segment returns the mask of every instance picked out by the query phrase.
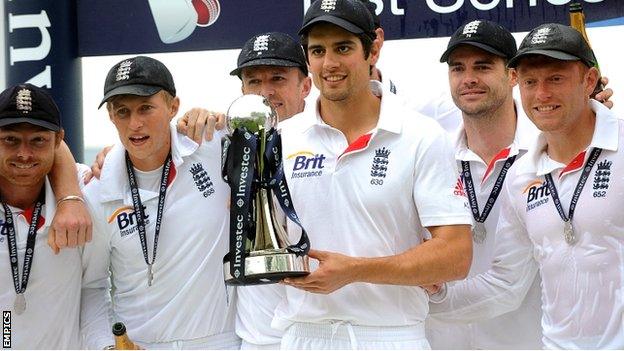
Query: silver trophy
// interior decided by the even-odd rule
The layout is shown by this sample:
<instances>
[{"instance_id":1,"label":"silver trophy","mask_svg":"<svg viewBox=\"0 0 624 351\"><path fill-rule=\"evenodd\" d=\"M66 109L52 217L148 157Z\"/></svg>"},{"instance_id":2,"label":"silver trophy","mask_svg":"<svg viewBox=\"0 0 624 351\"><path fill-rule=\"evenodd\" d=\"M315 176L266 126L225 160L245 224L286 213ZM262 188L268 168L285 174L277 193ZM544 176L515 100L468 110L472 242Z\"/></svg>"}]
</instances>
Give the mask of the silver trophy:
<instances>
[{"instance_id":1,"label":"silver trophy","mask_svg":"<svg viewBox=\"0 0 624 351\"><path fill-rule=\"evenodd\" d=\"M232 285L249 285L275 283L287 277L303 276L309 274L309 260L306 254L309 246L304 230L305 243L291 244L285 226L287 216L299 224L283 177L275 180L274 175L280 175L281 144L279 140L279 135L275 129L278 121L276 112L262 96L254 95L244 95L233 102L228 110L226 120L229 136L224 140L223 157L223 170L224 178L231 186L230 227L230 252L224 260L225 283ZM279 203L284 211L279 216L274 203Z\"/></svg>"}]
</instances>

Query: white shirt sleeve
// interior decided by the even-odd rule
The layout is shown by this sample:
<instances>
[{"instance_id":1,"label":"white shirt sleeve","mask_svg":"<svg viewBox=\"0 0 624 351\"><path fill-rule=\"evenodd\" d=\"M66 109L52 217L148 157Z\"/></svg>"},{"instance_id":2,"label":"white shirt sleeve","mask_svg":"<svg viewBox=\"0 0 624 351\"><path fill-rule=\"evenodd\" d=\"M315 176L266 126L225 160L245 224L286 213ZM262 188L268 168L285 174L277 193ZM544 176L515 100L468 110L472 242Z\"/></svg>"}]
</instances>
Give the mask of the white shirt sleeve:
<instances>
[{"instance_id":1,"label":"white shirt sleeve","mask_svg":"<svg viewBox=\"0 0 624 351\"><path fill-rule=\"evenodd\" d=\"M413 196L421 223L424 227L444 225L471 224L472 220L469 213L466 197L455 195L453 191L457 180L456 162L454 158L454 149L448 135L437 125L429 120L428 125L423 122L423 128L428 128L428 133L419 144L415 162Z\"/></svg>"},{"instance_id":2,"label":"white shirt sleeve","mask_svg":"<svg viewBox=\"0 0 624 351\"><path fill-rule=\"evenodd\" d=\"M430 309L431 315L443 320L458 322L471 322L493 318L516 309L520 306L533 282L538 271L538 265L533 256L533 245L527 233L524 225L512 203L508 185L511 181L509 178L504 187L500 205L501 212L497 228L495 250L491 268L487 271L471 278L447 286L446 297L431 300Z\"/></svg>"},{"instance_id":3,"label":"white shirt sleeve","mask_svg":"<svg viewBox=\"0 0 624 351\"><path fill-rule=\"evenodd\" d=\"M88 166L80 163L76 163L77 170L78 182L81 190L86 185L84 181L86 175L91 173L91 168Z\"/></svg>"},{"instance_id":4,"label":"white shirt sleeve","mask_svg":"<svg viewBox=\"0 0 624 351\"><path fill-rule=\"evenodd\" d=\"M105 220L94 215L93 222L93 237L91 242L86 245L82 256L83 272L83 277L80 326L86 349L102 349L107 346L115 343L111 332L112 322L112 308L110 290L111 286L109 269L110 263L110 241L109 234L101 227ZM97 214L91 206L91 214Z\"/></svg>"}]
</instances>

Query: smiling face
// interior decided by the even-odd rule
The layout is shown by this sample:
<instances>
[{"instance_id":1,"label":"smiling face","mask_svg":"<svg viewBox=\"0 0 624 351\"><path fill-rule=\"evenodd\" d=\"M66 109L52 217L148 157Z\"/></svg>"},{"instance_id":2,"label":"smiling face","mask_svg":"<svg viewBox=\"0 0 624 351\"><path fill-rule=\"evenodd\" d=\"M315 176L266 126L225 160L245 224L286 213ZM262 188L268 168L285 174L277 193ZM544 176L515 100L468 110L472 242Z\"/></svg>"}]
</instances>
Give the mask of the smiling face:
<instances>
[{"instance_id":1,"label":"smiling face","mask_svg":"<svg viewBox=\"0 0 624 351\"><path fill-rule=\"evenodd\" d=\"M505 66L505 62L503 58L470 45L462 45L453 51L449 57L448 64L449 85L454 103L463 113L467 117L477 118L491 115L501 107L512 95L512 89L515 84L512 74Z\"/></svg>"},{"instance_id":2,"label":"smiling face","mask_svg":"<svg viewBox=\"0 0 624 351\"><path fill-rule=\"evenodd\" d=\"M119 95L111 99L107 106L110 118L117 130L121 141L130 156L131 161L136 168L143 171L149 171L162 166L170 150L171 138L169 124L171 120L176 114L179 107L179 101L177 97L173 98L164 91L146 97L131 95Z\"/></svg>"},{"instance_id":3,"label":"smiling face","mask_svg":"<svg viewBox=\"0 0 624 351\"><path fill-rule=\"evenodd\" d=\"M295 67L267 66L253 66L243 68L241 72L242 88L243 94L252 94L261 95L268 99L277 112L280 121L287 119L298 113L303 111L305 98L309 94L311 86L311 81L309 77L305 76L299 68Z\"/></svg>"},{"instance_id":4,"label":"smiling face","mask_svg":"<svg viewBox=\"0 0 624 351\"><path fill-rule=\"evenodd\" d=\"M20 123L0 128L0 183L4 189L15 189L15 187L40 187L43 183L46 175L50 172L54 159L54 154L63 137L63 131L56 133L47 129L26 123Z\"/></svg>"},{"instance_id":5,"label":"smiling face","mask_svg":"<svg viewBox=\"0 0 624 351\"><path fill-rule=\"evenodd\" d=\"M540 56L533 56L522 59L517 68L519 84L523 107L527 115L540 130L547 132L560 132L565 133L578 125L583 113L589 109L589 96L596 83L598 74L595 68L589 68L579 61L562 61Z\"/></svg>"},{"instance_id":6,"label":"smiling face","mask_svg":"<svg viewBox=\"0 0 624 351\"><path fill-rule=\"evenodd\" d=\"M313 27L309 32L307 38L307 55L309 62L309 66L315 86L319 89L323 98L333 102L347 101L359 95L369 93L370 67L376 63L379 55L379 42L373 42L370 53L366 56L361 40L353 34L334 25L326 23L321 23Z\"/></svg>"}]
</instances>

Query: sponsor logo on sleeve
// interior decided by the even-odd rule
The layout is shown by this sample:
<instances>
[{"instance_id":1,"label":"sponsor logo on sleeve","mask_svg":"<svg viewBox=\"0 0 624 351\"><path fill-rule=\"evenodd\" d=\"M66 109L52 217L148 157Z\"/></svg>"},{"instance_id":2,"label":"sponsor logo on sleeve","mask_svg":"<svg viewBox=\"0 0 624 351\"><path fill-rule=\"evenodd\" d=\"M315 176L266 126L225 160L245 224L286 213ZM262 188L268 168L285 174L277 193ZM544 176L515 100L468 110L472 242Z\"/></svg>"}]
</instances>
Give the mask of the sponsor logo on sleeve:
<instances>
[{"instance_id":1,"label":"sponsor logo on sleeve","mask_svg":"<svg viewBox=\"0 0 624 351\"><path fill-rule=\"evenodd\" d=\"M460 174L457 180L456 184L454 188L454 195L464 197L468 198L467 197L465 190L463 178L463 174Z\"/></svg>"}]
</instances>

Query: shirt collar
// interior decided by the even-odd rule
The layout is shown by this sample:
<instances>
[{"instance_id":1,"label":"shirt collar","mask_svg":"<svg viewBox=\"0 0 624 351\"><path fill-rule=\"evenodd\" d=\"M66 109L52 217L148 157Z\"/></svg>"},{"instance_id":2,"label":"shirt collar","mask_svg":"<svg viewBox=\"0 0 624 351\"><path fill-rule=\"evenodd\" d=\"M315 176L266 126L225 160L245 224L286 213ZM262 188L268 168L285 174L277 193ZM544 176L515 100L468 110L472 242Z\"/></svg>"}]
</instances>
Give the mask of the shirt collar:
<instances>
[{"instance_id":1,"label":"shirt collar","mask_svg":"<svg viewBox=\"0 0 624 351\"><path fill-rule=\"evenodd\" d=\"M102 185L100 198L102 202L113 201L126 198L129 191L128 177L126 172L125 149L122 144L119 142L112 147L103 164L100 180ZM172 160L174 165L178 170L184 161L184 157L192 154L200 146L191 139L177 132L174 125L170 124L169 126L171 134L171 146Z\"/></svg>"},{"instance_id":2,"label":"shirt collar","mask_svg":"<svg viewBox=\"0 0 624 351\"><path fill-rule=\"evenodd\" d=\"M516 128L514 139L510 145L505 149L509 150L507 157L517 155L523 151L527 151L539 132L539 131L535 126L528 118L524 112L519 101L514 99L517 119ZM469 149L467 145L467 139L464 126L462 122L455 134L454 140L455 144L455 156L457 161L473 161L484 162L481 158Z\"/></svg>"},{"instance_id":3,"label":"shirt collar","mask_svg":"<svg viewBox=\"0 0 624 351\"><path fill-rule=\"evenodd\" d=\"M56 209L56 200L55 195L51 187L48 177L46 175L44 187L45 195L45 202L39 223L38 230L43 227L48 227L51 225ZM32 214L34 207L26 209L20 209L19 213L23 215L27 212L31 212L29 213ZM3 206L0 206L0 212L5 213ZM12 211L15 219L17 211ZM30 223L30 219L28 217L26 221ZM10 206L12 210L15 208Z\"/></svg>"},{"instance_id":4,"label":"shirt collar","mask_svg":"<svg viewBox=\"0 0 624 351\"><path fill-rule=\"evenodd\" d=\"M393 133L400 134L402 129L401 118L396 117L406 113L398 108L405 106L405 102L392 93L380 82L372 79L369 83L370 88L374 95L381 99L381 104L379 120L375 129L388 131ZM320 114L320 95L314 104L306 104L302 116L298 119L297 123L306 131L310 128L317 126L327 127L328 126L323 120Z\"/></svg>"},{"instance_id":5,"label":"shirt collar","mask_svg":"<svg viewBox=\"0 0 624 351\"><path fill-rule=\"evenodd\" d=\"M596 115L595 127L592 139L587 149L598 148L613 151L617 151L619 140L619 132L618 119L612 111L597 101L591 99L590 106ZM526 157L526 161L518 169L520 173L533 173L539 176L550 173L554 170L561 168L567 168L567 166L549 158L545 150L547 145L544 134L540 133L538 137L533 142ZM578 163L580 155L583 154L581 166L584 162L585 150L571 162Z\"/></svg>"}]
</instances>

